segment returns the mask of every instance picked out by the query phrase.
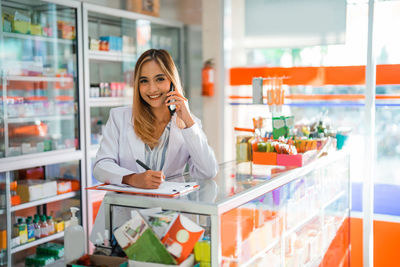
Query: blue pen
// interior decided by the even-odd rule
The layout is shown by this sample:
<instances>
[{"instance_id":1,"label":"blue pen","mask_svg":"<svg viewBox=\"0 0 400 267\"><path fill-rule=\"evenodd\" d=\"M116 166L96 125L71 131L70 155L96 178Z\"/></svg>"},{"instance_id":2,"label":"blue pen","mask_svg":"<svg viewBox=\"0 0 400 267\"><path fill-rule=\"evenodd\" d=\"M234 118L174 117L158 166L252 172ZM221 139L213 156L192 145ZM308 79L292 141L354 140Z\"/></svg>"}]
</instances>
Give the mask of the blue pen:
<instances>
[{"instance_id":1,"label":"blue pen","mask_svg":"<svg viewBox=\"0 0 400 267\"><path fill-rule=\"evenodd\" d=\"M147 165L138 159L135 161L142 167L146 170L151 170Z\"/></svg>"}]
</instances>

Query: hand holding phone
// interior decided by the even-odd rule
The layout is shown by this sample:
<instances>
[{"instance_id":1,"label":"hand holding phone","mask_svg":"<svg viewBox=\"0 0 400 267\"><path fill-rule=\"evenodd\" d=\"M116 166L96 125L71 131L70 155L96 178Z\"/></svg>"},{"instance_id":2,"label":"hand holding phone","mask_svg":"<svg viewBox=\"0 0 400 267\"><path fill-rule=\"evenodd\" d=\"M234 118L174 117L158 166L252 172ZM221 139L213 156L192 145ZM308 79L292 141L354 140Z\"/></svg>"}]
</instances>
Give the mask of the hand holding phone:
<instances>
[{"instance_id":1,"label":"hand holding phone","mask_svg":"<svg viewBox=\"0 0 400 267\"><path fill-rule=\"evenodd\" d=\"M168 108L170 112L171 116L173 115L176 110L176 106L174 105L169 105ZM174 86L172 82L171 81L170 88L169 92L175 91L174 90ZM176 102L174 101L176 100L172 100L168 101L168 103Z\"/></svg>"}]
</instances>

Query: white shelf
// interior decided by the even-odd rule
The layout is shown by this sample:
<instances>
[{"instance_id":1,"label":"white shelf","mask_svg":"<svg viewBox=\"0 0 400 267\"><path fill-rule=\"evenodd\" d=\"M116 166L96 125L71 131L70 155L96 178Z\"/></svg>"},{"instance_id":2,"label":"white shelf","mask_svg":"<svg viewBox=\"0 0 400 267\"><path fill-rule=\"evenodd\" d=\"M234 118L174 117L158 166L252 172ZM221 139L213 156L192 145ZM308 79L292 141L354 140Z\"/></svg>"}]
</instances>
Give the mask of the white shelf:
<instances>
[{"instance_id":1,"label":"white shelf","mask_svg":"<svg viewBox=\"0 0 400 267\"><path fill-rule=\"evenodd\" d=\"M13 254L23 250L45 243L61 238L64 236L64 232L60 232L43 238L41 238L31 242L23 244L11 249L11 254Z\"/></svg>"},{"instance_id":2,"label":"white shelf","mask_svg":"<svg viewBox=\"0 0 400 267\"><path fill-rule=\"evenodd\" d=\"M70 192L68 193L57 195L50 197L41 199L34 201L29 202L14 206L11 207L11 212L13 212L24 209L37 206L48 203L58 201L72 198L77 196L79 194L76 192Z\"/></svg>"},{"instance_id":3,"label":"white shelf","mask_svg":"<svg viewBox=\"0 0 400 267\"><path fill-rule=\"evenodd\" d=\"M42 81L51 82L73 82L73 78L71 77L55 77L37 76L26 76L12 75L8 75L10 76L6 76L6 80L13 81L27 81L38 82Z\"/></svg>"},{"instance_id":4,"label":"white shelf","mask_svg":"<svg viewBox=\"0 0 400 267\"><path fill-rule=\"evenodd\" d=\"M90 107L110 107L128 105L131 101L132 103L132 100L125 97L98 97L96 98L91 98L89 99L89 103Z\"/></svg>"},{"instance_id":5,"label":"white shelf","mask_svg":"<svg viewBox=\"0 0 400 267\"><path fill-rule=\"evenodd\" d=\"M57 120L55 121L64 120L72 120L75 118L74 115L62 115L58 116L38 116L38 117L14 118L7 119L7 122L10 123L22 123L38 121L48 121Z\"/></svg>"},{"instance_id":6,"label":"white shelf","mask_svg":"<svg viewBox=\"0 0 400 267\"><path fill-rule=\"evenodd\" d=\"M136 55L132 54L123 54L122 52L104 51L89 51L89 59L92 60L102 61L121 62L135 62L136 60Z\"/></svg>"},{"instance_id":7,"label":"white shelf","mask_svg":"<svg viewBox=\"0 0 400 267\"><path fill-rule=\"evenodd\" d=\"M17 33L3 32L3 36L5 37L12 38L16 38L30 40L40 41L56 43L68 44L70 45L75 44L75 40L62 39L54 37L36 36L38 35L23 34Z\"/></svg>"}]
</instances>

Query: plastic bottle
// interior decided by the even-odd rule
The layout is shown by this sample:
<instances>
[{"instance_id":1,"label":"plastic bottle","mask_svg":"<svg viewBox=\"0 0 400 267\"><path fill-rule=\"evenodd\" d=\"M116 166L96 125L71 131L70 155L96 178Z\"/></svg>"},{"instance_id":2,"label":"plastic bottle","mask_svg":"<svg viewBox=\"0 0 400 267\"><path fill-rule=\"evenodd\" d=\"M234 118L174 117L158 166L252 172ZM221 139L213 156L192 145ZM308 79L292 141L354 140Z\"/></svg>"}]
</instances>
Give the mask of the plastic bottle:
<instances>
[{"instance_id":1,"label":"plastic bottle","mask_svg":"<svg viewBox=\"0 0 400 267\"><path fill-rule=\"evenodd\" d=\"M27 242L28 241L28 237L27 226L24 222L23 224L23 219L21 218L19 218L18 221L19 234L20 240L20 244L23 244Z\"/></svg>"},{"instance_id":2,"label":"plastic bottle","mask_svg":"<svg viewBox=\"0 0 400 267\"><path fill-rule=\"evenodd\" d=\"M36 215L34 220L33 220L35 231L35 238L37 239L41 238L41 232L39 220L39 216L36 217Z\"/></svg>"},{"instance_id":3,"label":"plastic bottle","mask_svg":"<svg viewBox=\"0 0 400 267\"><path fill-rule=\"evenodd\" d=\"M68 263L81 257L85 252L85 236L83 227L79 223L77 216L76 218L76 213L79 209L75 207L70 208L72 215L69 224L65 231L64 238L64 248L65 252L64 257L66 262Z\"/></svg>"},{"instance_id":4,"label":"plastic bottle","mask_svg":"<svg viewBox=\"0 0 400 267\"><path fill-rule=\"evenodd\" d=\"M31 216L26 219L27 230L27 234L28 242L31 242L35 240L35 228L33 223L32 222L32 218Z\"/></svg>"},{"instance_id":5,"label":"plastic bottle","mask_svg":"<svg viewBox=\"0 0 400 267\"><path fill-rule=\"evenodd\" d=\"M48 235L48 226L46 220L46 216L44 215L42 215L40 219L40 225L41 233L41 237L47 237Z\"/></svg>"},{"instance_id":6,"label":"plastic bottle","mask_svg":"<svg viewBox=\"0 0 400 267\"><path fill-rule=\"evenodd\" d=\"M47 216L48 232L49 235L51 235L55 233L55 229L54 222L52 218L52 216Z\"/></svg>"}]
</instances>

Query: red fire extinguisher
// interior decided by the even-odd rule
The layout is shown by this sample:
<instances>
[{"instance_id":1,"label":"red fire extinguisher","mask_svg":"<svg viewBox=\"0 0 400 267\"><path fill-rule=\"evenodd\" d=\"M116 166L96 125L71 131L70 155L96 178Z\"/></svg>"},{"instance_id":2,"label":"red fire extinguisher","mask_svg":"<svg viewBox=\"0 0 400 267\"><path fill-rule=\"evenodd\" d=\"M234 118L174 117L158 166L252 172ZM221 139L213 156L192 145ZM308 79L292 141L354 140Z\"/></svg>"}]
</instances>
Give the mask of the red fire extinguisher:
<instances>
[{"instance_id":1,"label":"red fire extinguisher","mask_svg":"<svg viewBox=\"0 0 400 267\"><path fill-rule=\"evenodd\" d=\"M205 62L203 67L202 70L202 95L205 96L212 96L215 94L214 93L215 73L213 61L214 60L210 59Z\"/></svg>"}]
</instances>

